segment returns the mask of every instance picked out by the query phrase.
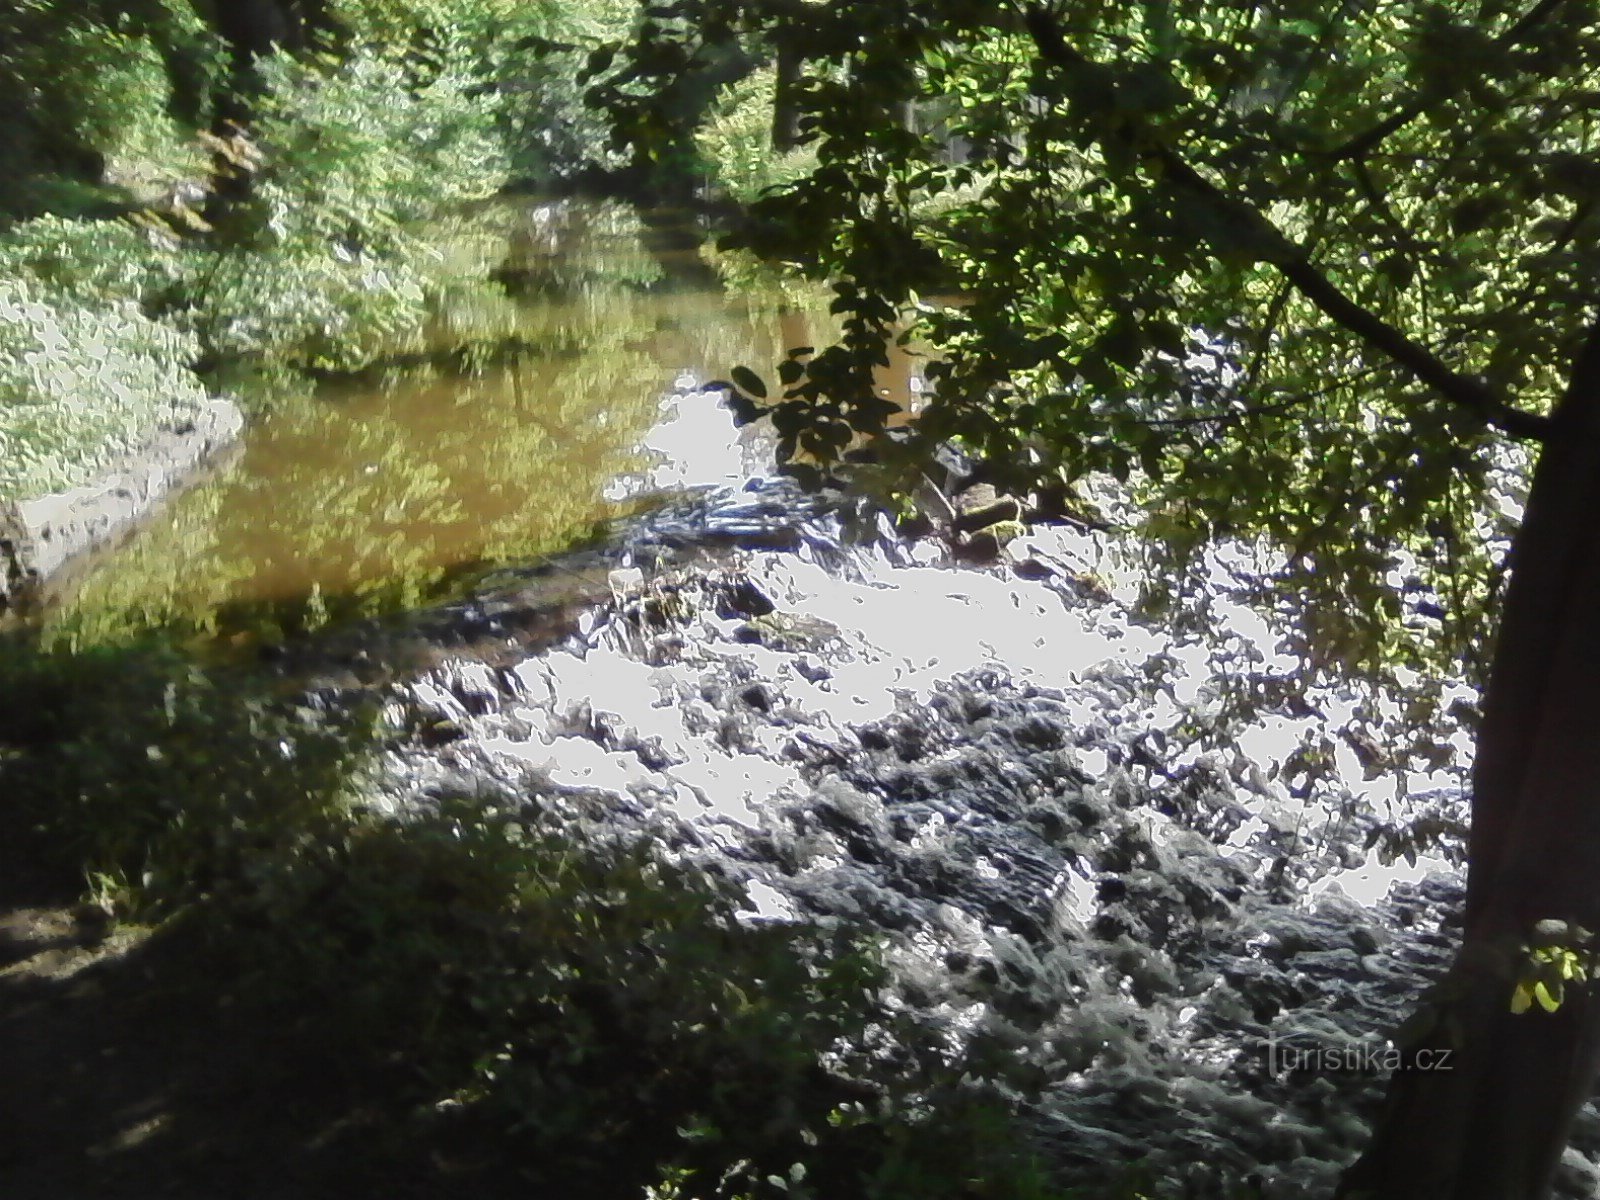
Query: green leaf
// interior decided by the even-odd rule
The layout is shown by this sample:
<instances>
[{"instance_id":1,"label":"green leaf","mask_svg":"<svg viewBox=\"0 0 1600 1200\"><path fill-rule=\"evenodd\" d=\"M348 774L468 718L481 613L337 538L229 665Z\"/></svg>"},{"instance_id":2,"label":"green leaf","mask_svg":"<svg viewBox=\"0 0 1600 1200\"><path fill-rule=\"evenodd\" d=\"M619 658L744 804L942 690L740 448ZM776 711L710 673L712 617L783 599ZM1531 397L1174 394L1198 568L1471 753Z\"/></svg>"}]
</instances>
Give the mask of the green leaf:
<instances>
[{"instance_id":1,"label":"green leaf","mask_svg":"<svg viewBox=\"0 0 1600 1200\"><path fill-rule=\"evenodd\" d=\"M1554 1013L1561 1006L1564 990L1559 981L1552 984L1542 979L1534 985L1533 992L1535 998L1546 1013Z\"/></svg>"}]
</instances>

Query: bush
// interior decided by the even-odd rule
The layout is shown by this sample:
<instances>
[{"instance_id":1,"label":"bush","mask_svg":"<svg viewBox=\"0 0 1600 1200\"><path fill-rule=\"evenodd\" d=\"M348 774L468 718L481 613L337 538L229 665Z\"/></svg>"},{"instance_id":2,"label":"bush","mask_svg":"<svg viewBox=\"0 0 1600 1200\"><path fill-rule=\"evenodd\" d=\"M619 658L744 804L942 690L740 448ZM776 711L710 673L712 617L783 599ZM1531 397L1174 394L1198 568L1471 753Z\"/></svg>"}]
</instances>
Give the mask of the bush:
<instances>
[{"instance_id":1,"label":"bush","mask_svg":"<svg viewBox=\"0 0 1600 1200\"><path fill-rule=\"evenodd\" d=\"M0 280L0 499L16 500L83 485L118 454L132 448L152 428L178 423L198 412L207 395L188 368L199 350L192 338L146 317L134 302L122 299L93 309L50 297L40 287L25 280Z\"/></svg>"},{"instance_id":2,"label":"bush","mask_svg":"<svg viewBox=\"0 0 1600 1200\"><path fill-rule=\"evenodd\" d=\"M387 353L401 353L417 347L428 310L428 291L423 274L411 260L343 260L328 248L300 244L261 253L230 255L220 266L205 296L205 311L198 324L212 353L223 358L258 357L325 371L355 370Z\"/></svg>"},{"instance_id":3,"label":"bush","mask_svg":"<svg viewBox=\"0 0 1600 1200\"><path fill-rule=\"evenodd\" d=\"M0 733L0 843L26 829L40 843L37 857L114 885L117 897L132 913L160 914L207 897L258 890L258 881L336 837L346 823L347 785L370 727L362 714L315 723L268 699L258 682L238 672L199 669L159 636L148 634L117 644L36 648L13 636L0 644L0 694L26 698Z\"/></svg>"},{"instance_id":4,"label":"bush","mask_svg":"<svg viewBox=\"0 0 1600 1200\"><path fill-rule=\"evenodd\" d=\"M270 893L270 927L255 915L227 926L224 939L261 973L247 988L266 1004L320 1013L329 1054L405 1062L417 1073L419 1091L494 1157L511 1157L535 1183L575 1197L633 1197L664 1180L694 1196L858 1196L902 1200L1042 1194L1003 1107L956 1082L958 1074L884 1052L898 1037L911 1038L878 999L885 975L871 942L802 925L745 926L735 917L741 890L672 861L644 843L578 841L518 809L487 807L475 797L446 801L436 815L407 823L368 823L345 839L343 851ZM238 944L237 928L264 930Z\"/></svg>"},{"instance_id":5,"label":"bush","mask_svg":"<svg viewBox=\"0 0 1600 1200\"><path fill-rule=\"evenodd\" d=\"M79 26L68 31L59 52L81 78L80 86L72 88L76 111L72 111L72 138L95 149L105 158L105 177L141 190L156 186L175 170L198 171L204 162L169 113L172 91L164 58L151 39L95 26ZM67 101L64 87L60 99Z\"/></svg>"},{"instance_id":6,"label":"bush","mask_svg":"<svg viewBox=\"0 0 1600 1200\"><path fill-rule=\"evenodd\" d=\"M374 52L359 50L341 66L302 65L280 56L262 70L268 89L256 131L268 161L246 201L231 216L216 260L199 281L197 326L213 352L223 357L260 356L326 370L352 370L386 353L417 348L431 298L461 283L411 228L454 205L492 193L505 181L505 159L492 133L493 105L468 94L472 80L456 68L433 71L428 82L418 82L404 64Z\"/></svg>"},{"instance_id":7,"label":"bush","mask_svg":"<svg viewBox=\"0 0 1600 1200\"><path fill-rule=\"evenodd\" d=\"M696 146L706 162L713 186L741 204L748 204L767 188L789 182L809 174L816 166L815 149L806 147L780 153L771 149L771 126L776 94L776 69L769 67L755 71L743 79L721 89L708 116L695 135Z\"/></svg>"},{"instance_id":8,"label":"bush","mask_svg":"<svg viewBox=\"0 0 1600 1200\"><path fill-rule=\"evenodd\" d=\"M407 49L414 64L451 62L463 65L480 83L484 98L493 100L497 133L510 155L511 171L519 181L543 186L568 177L591 160L620 167L622 156L607 149L609 129L604 120L587 105L577 77L590 47L625 35L639 16L637 0L581 0L575 3L529 3L525 0L332 0L331 13L355 38Z\"/></svg>"},{"instance_id":9,"label":"bush","mask_svg":"<svg viewBox=\"0 0 1600 1200\"><path fill-rule=\"evenodd\" d=\"M1 190L12 191L32 176L53 168L96 177L104 172L124 183L139 185L200 164L178 124L204 120L206 95L222 64L220 47L191 4L181 0L147 0L135 5L109 0L64 3L57 0L15 0L0 16L0 103L19 119L9 120L0 138Z\"/></svg>"},{"instance_id":10,"label":"bush","mask_svg":"<svg viewBox=\"0 0 1600 1200\"><path fill-rule=\"evenodd\" d=\"M234 996L281 1050L358 1089L391 1118L413 1105L421 1124L390 1129L441 1138L456 1153L519 1168L532 1184L578 1200L620 1197L859 1197L863 1200L1030 1200L1047 1195L1006 1106L963 1075L996 1073L980 1055L952 1062L942 1035L921 1032L885 1002L886 971L871 937L801 924L743 924L741 888L679 863L647 841L598 840L580 823L541 816L540 804L497 793L432 797L437 809L398 820L379 815L363 765L382 732L364 716L339 725L269 697L275 679L234 669L199 669L153 639L82 651L26 651L13 642L0 657L0 691L30 699L0 734L0 850L64 872L83 868L126 912L170 915L192 977L167 982L198 997Z\"/></svg>"},{"instance_id":11,"label":"bush","mask_svg":"<svg viewBox=\"0 0 1600 1200\"><path fill-rule=\"evenodd\" d=\"M84 221L47 216L16 225L0 236L0 278L25 278L58 303L90 308L101 308L121 302L132 302L147 312L170 301L188 272L188 264L178 247L170 241L163 242L123 220Z\"/></svg>"}]
</instances>

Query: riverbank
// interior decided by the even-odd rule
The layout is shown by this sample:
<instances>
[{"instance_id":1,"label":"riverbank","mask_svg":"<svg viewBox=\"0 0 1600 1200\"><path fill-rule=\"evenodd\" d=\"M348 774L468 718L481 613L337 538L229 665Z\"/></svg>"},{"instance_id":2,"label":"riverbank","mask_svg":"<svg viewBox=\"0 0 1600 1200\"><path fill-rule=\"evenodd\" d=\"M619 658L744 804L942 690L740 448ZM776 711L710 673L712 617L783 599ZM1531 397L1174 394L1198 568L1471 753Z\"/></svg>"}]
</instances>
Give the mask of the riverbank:
<instances>
[{"instance_id":1,"label":"riverbank","mask_svg":"<svg viewBox=\"0 0 1600 1200\"><path fill-rule=\"evenodd\" d=\"M151 430L130 450L112 455L89 483L61 492L0 504L0 614L24 615L31 609L63 602L77 572L93 555L118 543L151 517L165 503L201 479L238 448L245 424L243 413L230 399L210 399L188 420L176 426Z\"/></svg>"}]
</instances>

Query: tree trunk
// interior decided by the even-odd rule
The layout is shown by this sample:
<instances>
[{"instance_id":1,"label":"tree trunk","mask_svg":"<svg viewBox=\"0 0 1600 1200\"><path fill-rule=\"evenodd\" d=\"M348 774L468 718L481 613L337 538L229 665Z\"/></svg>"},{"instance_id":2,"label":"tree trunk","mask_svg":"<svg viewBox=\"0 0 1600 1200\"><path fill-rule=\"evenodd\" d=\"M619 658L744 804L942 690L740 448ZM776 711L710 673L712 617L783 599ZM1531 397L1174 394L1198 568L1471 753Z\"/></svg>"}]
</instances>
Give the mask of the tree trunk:
<instances>
[{"instance_id":1,"label":"tree trunk","mask_svg":"<svg viewBox=\"0 0 1600 1200\"><path fill-rule=\"evenodd\" d=\"M1511 1012L1512 991L1526 972L1526 945L1536 923L1553 919L1600 931L1600 437L1600 329L1597 325L1578 359L1537 466L1523 523L1513 550L1512 575L1488 687L1474 768L1466 921L1462 948L1447 977L1425 998L1414 1035L1400 1039L1412 1069L1396 1072L1371 1145L1340 1184L1339 1196L1386 1200L1534 1200L1547 1194L1576 1113L1592 1091L1600 1061L1600 1007L1591 985L1569 984L1557 1011ZM1421 1070L1429 1052L1451 1051L1443 1069Z\"/></svg>"},{"instance_id":2,"label":"tree trunk","mask_svg":"<svg viewBox=\"0 0 1600 1200\"><path fill-rule=\"evenodd\" d=\"M277 50L302 51L312 43L313 35L336 33L335 23L327 10L326 0L217 0L212 7L213 24L228 48L232 71L223 95L216 97L219 122L247 123L251 98L260 90L255 63Z\"/></svg>"},{"instance_id":3,"label":"tree trunk","mask_svg":"<svg viewBox=\"0 0 1600 1200\"><path fill-rule=\"evenodd\" d=\"M799 104L795 93L802 77L803 57L799 46L786 38L777 48L775 96L771 134L771 146L774 151L781 152L793 149L799 144Z\"/></svg>"}]
</instances>

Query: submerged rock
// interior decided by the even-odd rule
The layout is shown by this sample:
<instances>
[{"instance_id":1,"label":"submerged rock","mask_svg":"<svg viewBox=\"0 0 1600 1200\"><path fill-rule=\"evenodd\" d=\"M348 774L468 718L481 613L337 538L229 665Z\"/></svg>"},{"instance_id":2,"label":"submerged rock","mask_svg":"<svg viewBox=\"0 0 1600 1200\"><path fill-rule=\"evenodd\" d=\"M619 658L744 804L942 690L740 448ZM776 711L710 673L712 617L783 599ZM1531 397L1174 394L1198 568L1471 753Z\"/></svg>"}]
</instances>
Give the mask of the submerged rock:
<instances>
[{"instance_id":1,"label":"submerged rock","mask_svg":"<svg viewBox=\"0 0 1600 1200\"><path fill-rule=\"evenodd\" d=\"M773 611L740 624L733 631L733 639L741 643L762 645L784 653L820 652L841 645L841 630L828 621L799 614Z\"/></svg>"}]
</instances>

